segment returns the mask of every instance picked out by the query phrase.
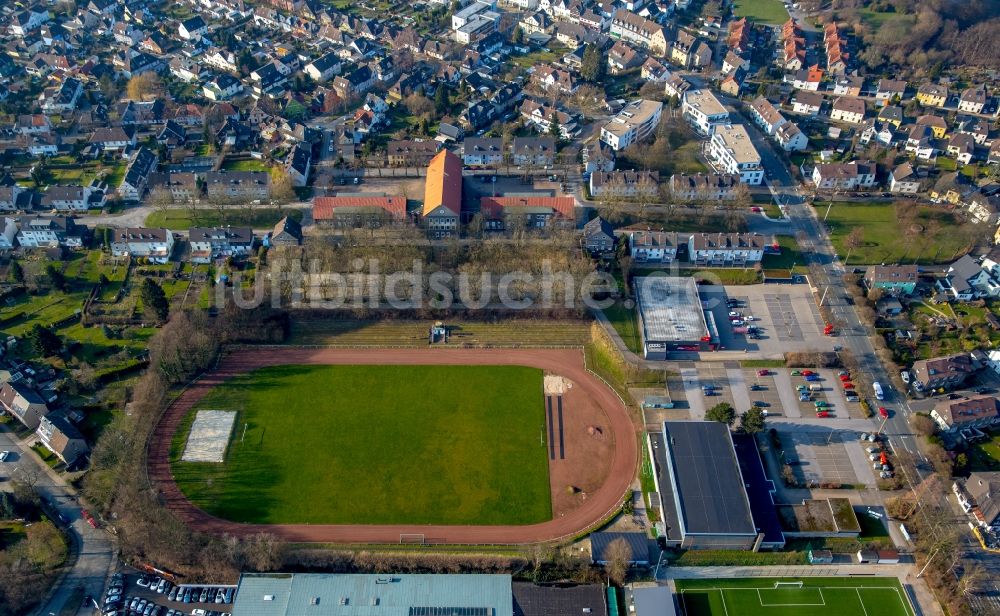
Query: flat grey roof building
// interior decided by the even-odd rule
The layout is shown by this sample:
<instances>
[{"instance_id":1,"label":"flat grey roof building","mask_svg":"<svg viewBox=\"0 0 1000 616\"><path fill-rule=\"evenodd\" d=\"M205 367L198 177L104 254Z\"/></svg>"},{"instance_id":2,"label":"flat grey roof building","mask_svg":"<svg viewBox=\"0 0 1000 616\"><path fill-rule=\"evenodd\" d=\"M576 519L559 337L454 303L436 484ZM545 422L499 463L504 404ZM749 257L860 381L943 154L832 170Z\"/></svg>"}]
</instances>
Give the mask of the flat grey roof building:
<instances>
[{"instance_id":1,"label":"flat grey roof building","mask_svg":"<svg viewBox=\"0 0 1000 616\"><path fill-rule=\"evenodd\" d=\"M232 612L235 616L513 616L511 575L493 574L248 574L241 576Z\"/></svg>"},{"instance_id":2,"label":"flat grey roof building","mask_svg":"<svg viewBox=\"0 0 1000 616\"><path fill-rule=\"evenodd\" d=\"M649 276L634 278L645 357L649 359L666 359L666 353L672 350L696 351L705 348L710 342L712 337L708 327L695 278Z\"/></svg>"},{"instance_id":3,"label":"flat grey roof building","mask_svg":"<svg viewBox=\"0 0 1000 616\"><path fill-rule=\"evenodd\" d=\"M719 422L701 421L666 421L663 425L664 460L667 466L666 472L659 475L669 477L669 485L658 485L661 501L674 501L663 505L665 510L675 509L681 546L691 548L750 549L756 541L758 533L751 512L750 504L728 426Z\"/></svg>"}]
</instances>

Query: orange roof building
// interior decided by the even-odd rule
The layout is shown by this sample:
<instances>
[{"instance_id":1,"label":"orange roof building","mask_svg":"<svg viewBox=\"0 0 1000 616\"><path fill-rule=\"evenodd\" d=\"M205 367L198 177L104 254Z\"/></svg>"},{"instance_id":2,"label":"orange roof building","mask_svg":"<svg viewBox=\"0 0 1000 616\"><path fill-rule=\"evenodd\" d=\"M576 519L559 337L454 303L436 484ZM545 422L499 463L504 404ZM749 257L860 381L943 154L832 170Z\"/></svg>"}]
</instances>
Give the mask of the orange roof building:
<instances>
[{"instance_id":1,"label":"orange roof building","mask_svg":"<svg viewBox=\"0 0 1000 616\"><path fill-rule=\"evenodd\" d=\"M482 197L480 204L480 211L489 218L498 218L506 212L532 214L570 219L574 219L575 198L571 196L554 197L541 196L537 197Z\"/></svg>"},{"instance_id":2,"label":"orange roof building","mask_svg":"<svg viewBox=\"0 0 1000 616\"><path fill-rule=\"evenodd\" d=\"M406 215L406 198L398 196L334 196L332 197L316 197L313 201L313 217L316 222L332 221L340 215L349 214L372 213L385 212L391 219L402 220Z\"/></svg>"},{"instance_id":3,"label":"orange roof building","mask_svg":"<svg viewBox=\"0 0 1000 616\"><path fill-rule=\"evenodd\" d=\"M423 217L434 216L451 216L458 217L461 211L462 193L462 162L459 157L447 150L441 150L430 162L427 169L424 200L422 212Z\"/></svg>"}]
</instances>

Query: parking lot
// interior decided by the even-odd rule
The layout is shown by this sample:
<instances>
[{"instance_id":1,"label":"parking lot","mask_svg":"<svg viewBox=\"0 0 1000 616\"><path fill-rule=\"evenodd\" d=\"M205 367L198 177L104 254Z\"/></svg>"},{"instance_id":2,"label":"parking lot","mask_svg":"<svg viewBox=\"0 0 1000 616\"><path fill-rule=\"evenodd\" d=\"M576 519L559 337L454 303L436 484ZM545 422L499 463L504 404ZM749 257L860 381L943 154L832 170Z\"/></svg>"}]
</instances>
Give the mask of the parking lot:
<instances>
[{"instance_id":1,"label":"parking lot","mask_svg":"<svg viewBox=\"0 0 1000 616\"><path fill-rule=\"evenodd\" d=\"M804 284L766 285L736 286L702 285L699 289L705 304L712 313L719 330L720 350L745 351L749 357L778 358L787 352L832 351L837 339L823 335L824 322L820 314L809 286ZM744 334L736 333L730 325L730 311L736 311L742 315L746 325L758 328L759 338L753 339ZM740 305L734 309L727 305L726 299L738 300Z\"/></svg>"},{"instance_id":2,"label":"parking lot","mask_svg":"<svg viewBox=\"0 0 1000 616\"><path fill-rule=\"evenodd\" d=\"M785 449L786 460L792 467L798 480L804 483L824 484L829 483L872 486L876 485L876 479L864 448L869 443L862 443L859 439L861 433L850 430L827 429L820 426L794 426L787 424L776 425Z\"/></svg>"},{"instance_id":3,"label":"parking lot","mask_svg":"<svg viewBox=\"0 0 1000 616\"><path fill-rule=\"evenodd\" d=\"M115 574L107 592L99 601L105 616L179 616L183 614L189 614L193 616L230 616L231 605L235 597L235 586L229 585L172 584L162 578L138 572Z\"/></svg>"}]
</instances>

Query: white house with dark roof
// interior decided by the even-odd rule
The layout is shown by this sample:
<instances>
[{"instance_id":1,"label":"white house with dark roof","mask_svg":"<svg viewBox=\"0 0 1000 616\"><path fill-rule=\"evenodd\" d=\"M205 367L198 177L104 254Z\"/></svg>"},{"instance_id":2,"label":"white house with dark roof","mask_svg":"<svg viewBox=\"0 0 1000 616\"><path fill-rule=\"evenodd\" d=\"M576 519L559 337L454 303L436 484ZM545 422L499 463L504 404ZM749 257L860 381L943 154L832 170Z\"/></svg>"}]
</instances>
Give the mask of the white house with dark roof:
<instances>
[{"instance_id":1,"label":"white house with dark roof","mask_svg":"<svg viewBox=\"0 0 1000 616\"><path fill-rule=\"evenodd\" d=\"M112 255L119 257L129 256L145 258L157 263L166 263L173 252L174 242L174 237L170 230L163 228L143 228L124 228L115 230L111 247Z\"/></svg>"}]
</instances>

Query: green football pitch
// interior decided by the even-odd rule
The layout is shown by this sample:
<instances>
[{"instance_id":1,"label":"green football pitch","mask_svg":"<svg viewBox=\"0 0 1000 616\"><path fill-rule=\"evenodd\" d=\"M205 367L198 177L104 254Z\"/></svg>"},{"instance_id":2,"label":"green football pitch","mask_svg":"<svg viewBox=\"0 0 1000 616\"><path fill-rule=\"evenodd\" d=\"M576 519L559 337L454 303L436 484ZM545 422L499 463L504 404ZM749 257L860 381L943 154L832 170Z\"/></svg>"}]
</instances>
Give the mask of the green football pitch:
<instances>
[{"instance_id":1,"label":"green football pitch","mask_svg":"<svg viewBox=\"0 0 1000 616\"><path fill-rule=\"evenodd\" d=\"M187 417L171 443L172 470L179 487L192 502L214 516L245 523L516 525L548 521L552 516L547 450L544 440L543 375L540 369L512 366L291 366L259 369L234 378L211 390ZM197 409L234 410L238 413L224 463L180 461Z\"/></svg>"},{"instance_id":2,"label":"green football pitch","mask_svg":"<svg viewBox=\"0 0 1000 616\"><path fill-rule=\"evenodd\" d=\"M909 602L897 578L876 578L809 577L800 579L750 578L740 579L676 580L679 606L685 616L913 616Z\"/></svg>"}]
</instances>

